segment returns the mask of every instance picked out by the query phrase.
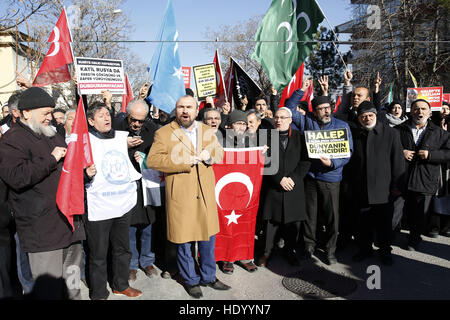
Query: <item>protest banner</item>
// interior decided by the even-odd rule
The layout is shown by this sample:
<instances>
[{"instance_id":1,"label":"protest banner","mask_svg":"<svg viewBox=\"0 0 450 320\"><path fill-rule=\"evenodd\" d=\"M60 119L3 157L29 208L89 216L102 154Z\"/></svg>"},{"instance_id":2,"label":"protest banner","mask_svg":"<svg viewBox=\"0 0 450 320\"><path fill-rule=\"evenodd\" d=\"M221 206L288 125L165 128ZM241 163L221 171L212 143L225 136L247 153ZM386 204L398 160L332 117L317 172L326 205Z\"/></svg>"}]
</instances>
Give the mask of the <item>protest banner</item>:
<instances>
[{"instance_id":1,"label":"protest banner","mask_svg":"<svg viewBox=\"0 0 450 320\"><path fill-rule=\"evenodd\" d=\"M315 159L319 159L321 157L326 157L331 159L346 158L351 156L348 137L348 133L346 128L341 129L327 130L315 130L305 131L305 137L309 158Z\"/></svg>"},{"instance_id":2,"label":"protest banner","mask_svg":"<svg viewBox=\"0 0 450 320\"><path fill-rule=\"evenodd\" d=\"M407 88L406 111L409 112L410 110L412 102L417 99L423 99L429 102L431 106L431 111L438 111L441 109L443 94L443 87L423 87L419 88Z\"/></svg>"},{"instance_id":3,"label":"protest banner","mask_svg":"<svg viewBox=\"0 0 450 320\"><path fill-rule=\"evenodd\" d=\"M196 86L197 94L198 99L200 100L204 99L209 96L213 96L216 97L218 93L216 74L215 63L203 65L193 67L194 78Z\"/></svg>"},{"instance_id":4,"label":"protest banner","mask_svg":"<svg viewBox=\"0 0 450 320\"><path fill-rule=\"evenodd\" d=\"M92 58L76 57L75 60L76 71L78 86L82 95L93 94L101 94L101 91L108 90L113 94L118 94L122 95L126 94L126 87L122 60L116 60Z\"/></svg>"},{"instance_id":5,"label":"protest banner","mask_svg":"<svg viewBox=\"0 0 450 320\"><path fill-rule=\"evenodd\" d=\"M191 84L191 68L189 67L183 66L182 68L182 72L184 80L185 88L190 88Z\"/></svg>"}]
</instances>

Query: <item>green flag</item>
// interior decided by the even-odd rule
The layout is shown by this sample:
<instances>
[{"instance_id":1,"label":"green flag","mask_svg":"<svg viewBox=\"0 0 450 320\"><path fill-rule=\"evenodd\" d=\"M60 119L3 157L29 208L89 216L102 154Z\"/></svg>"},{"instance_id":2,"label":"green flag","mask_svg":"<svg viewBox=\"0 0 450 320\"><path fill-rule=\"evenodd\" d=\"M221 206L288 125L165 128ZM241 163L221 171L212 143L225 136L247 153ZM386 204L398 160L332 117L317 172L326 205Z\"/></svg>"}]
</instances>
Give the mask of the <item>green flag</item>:
<instances>
[{"instance_id":1,"label":"green flag","mask_svg":"<svg viewBox=\"0 0 450 320\"><path fill-rule=\"evenodd\" d=\"M301 41L312 41L317 31L318 26L324 18L321 10L318 6L315 0L273 0L269 9L263 19L255 36L257 43L251 58L261 64L266 71L272 84L277 91L282 91L289 83L297 70L309 54L312 49L312 43L305 43Z\"/></svg>"},{"instance_id":2,"label":"green flag","mask_svg":"<svg viewBox=\"0 0 450 320\"><path fill-rule=\"evenodd\" d=\"M392 103L393 99L393 85L391 82L389 92L387 100L388 103Z\"/></svg>"}]
</instances>

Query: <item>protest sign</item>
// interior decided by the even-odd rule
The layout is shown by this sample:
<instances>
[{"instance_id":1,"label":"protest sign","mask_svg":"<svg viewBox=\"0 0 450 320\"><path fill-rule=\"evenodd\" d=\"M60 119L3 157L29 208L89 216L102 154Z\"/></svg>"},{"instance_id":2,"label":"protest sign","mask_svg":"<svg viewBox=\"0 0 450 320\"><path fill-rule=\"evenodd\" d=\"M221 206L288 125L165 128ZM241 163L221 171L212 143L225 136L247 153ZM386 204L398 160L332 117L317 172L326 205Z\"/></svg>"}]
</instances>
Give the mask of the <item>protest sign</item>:
<instances>
[{"instance_id":1,"label":"protest sign","mask_svg":"<svg viewBox=\"0 0 450 320\"><path fill-rule=\"evenodd\" d=\"M320 157L324 157L332 159L347 158L351 156L348 137L348 133L346 128L341 129L329 130L315 130L305 131L305 136L306 142L309 158L315 159L319 159Z\"/></svg>"},{"instance_id":2,"label":"protest sign","mask_svg":"<svg viewBox=\"0 0 450 320\"><path fill-rule=\"evenodd\" d=\"M450 102L450 93L444 93L443 96L443 101Z\"/></svg>"},{"instance_id":3,"label":"protest sign","mask_svg":"<svg viewBox=\"0 0 450 320\"><path fill-rule=\"evenodd\" d=\"M76 57L75 60L76 71L78 86L82 95L87 94L101 94L101 91L108 90L113 94L119 94L123 95L126 94L125 78L123 68L123 62L120 60L116 60L92 58Z\"/></svg>"},{"instance_id":4,"label":"protest sign","mask_svg":"<svg viewBox=\"0 0 450 320\"><path fill-rule=\"evenodd\" d=\"M417 99L423 99L429 102L431 106L431 111L438 111L441 109L443 92L443 87L423 87L419 88L408 88L407 91L406 109L409 113L411 106L412 102Z\"/></svg>"},{"instance_id":5,"label":"protest sign","mask_svg":"<svg viewBox=\"0 0 450 320\"><path fill-rule=\"evenodd\" d=\"M200 100L204 99L209 96L217 96L218 92L216 75L215 64L211 62L211 64L202 65L193 67L194 78L196 86L198 99Z\"/></svg>"},{"instance_id":6,"label":"protest sign","mask_svg":"<svg viewBox=\"0 0 450 320\"><path fill-rule=\"evenodd\" d=\"M191 84L191 69L192 68L183 66L182 69L182 71L184 79L185 88L190 88Z\"/></svg>"}]
</instances>

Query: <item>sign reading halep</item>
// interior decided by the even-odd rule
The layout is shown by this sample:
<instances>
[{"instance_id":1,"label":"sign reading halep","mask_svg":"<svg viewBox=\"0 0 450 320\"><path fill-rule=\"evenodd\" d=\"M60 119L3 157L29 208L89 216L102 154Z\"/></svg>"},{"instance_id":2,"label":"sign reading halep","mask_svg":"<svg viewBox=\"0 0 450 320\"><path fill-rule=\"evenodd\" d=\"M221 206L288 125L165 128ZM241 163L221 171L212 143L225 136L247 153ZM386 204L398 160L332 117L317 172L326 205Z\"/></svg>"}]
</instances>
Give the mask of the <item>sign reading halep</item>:
<instances>
[{"instance_id":1,"label":"sign reading halep","mask_svg":"<svg viewBox=\"0 0 450 320\"><path fill-rule=\"evenodd\" d=\"M126 90L124 77L123 64L122 60L115 60L92 58L76 57L75 61L77 80L81 95L94 94L101 94L101 91L108 90L113 94L126 94Z\"/></svg>"},{"instance_id":2,"label":"sign reading halep","mask_svg":"<svg viewBox=\"0 0 450 320\"><path fill-rule=\"evenodd\" d=\"M218 91L215 66L214 62L210 64L202 65L198 66L194 66L193 69L194 76L197 92L198 99L202 100L209 96L217 96Z\"/></svg>"},{"instance_id":3,"label":"sign reading halep","mask_svg":"<svg viewBox=\"0 0 450 320\"><path fill-rule=\"evenodd\" d=\"M348 138L348 133L346 128L341 129L309 131L305 131L305 135L306 143L308 151L309 158L315 159L319 159L320 157L324 157L332 159L347 158L351 156Z\"/></svg>"}]
</instances>

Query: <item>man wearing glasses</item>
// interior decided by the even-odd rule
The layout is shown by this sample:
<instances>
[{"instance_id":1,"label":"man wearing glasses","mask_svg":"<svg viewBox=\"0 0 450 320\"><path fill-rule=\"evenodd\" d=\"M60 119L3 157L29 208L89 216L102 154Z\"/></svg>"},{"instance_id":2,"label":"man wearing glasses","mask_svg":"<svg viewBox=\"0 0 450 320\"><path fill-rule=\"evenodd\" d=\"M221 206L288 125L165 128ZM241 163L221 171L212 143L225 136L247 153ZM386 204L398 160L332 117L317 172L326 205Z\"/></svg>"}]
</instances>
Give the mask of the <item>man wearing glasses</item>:
<instances>
[{"instance_id":1,"label":"man wearing glasses","mask_svg":"<svg viewBox=\"0 0 450 320\"><path fill-rule=\"evenodd\" d=\"M129 281L136 281L137 270L141 267L147 277L152 277L158 274L154 266L155 258L152 241L152 226L155 221L156 212L162 208L149 205L144 207L142 188L142 182L138 179L137 204L132 210L130 229L130 248L132 254L129 273ZM127 117L119 122L115 124L115 129L129 132L127 139L129 158L137 171L141 172L139 164L141 160L138 152L148 154L154 139L154 135L159 126L150 121L146 121L150 109L144 100L135 100L130 102L126 109ZM137 240L137 233L141 235ZM137 245L138 239L141 245ZM138 250L138 247L140 247L140 253Z\"/></svg>"},{"instance_id":2,"label":"man wearing glasses","mask_svg":"<svg viewBox=\"0 0 450 320\"><path fill-rule=\"evenodd\" d=\"M307 218L305 222L304 240L305 244L305 254L309 259L314 253L317 245L316 232L319 220L325 225L325 243L326 263L330 265L338 263L335 255L338 232L339 212L339 193L343 167L349 162L350 158L332 159L325 157L319 159L311 159L311 167L305 179L306 208ZM291 97L286 103L286 107L292 111L293 117L293 121L302 133L306 130L326 130L347 129L350 149L351 154L353 151L353 142L350 129L347 123L332 116L330 101L328 96L317 96L312 102L312 106L313 110L312 114L302 115L296 108L305 92L313 80L305 80L302 89L296 90Z\"/></svg>"}]
</instances>

